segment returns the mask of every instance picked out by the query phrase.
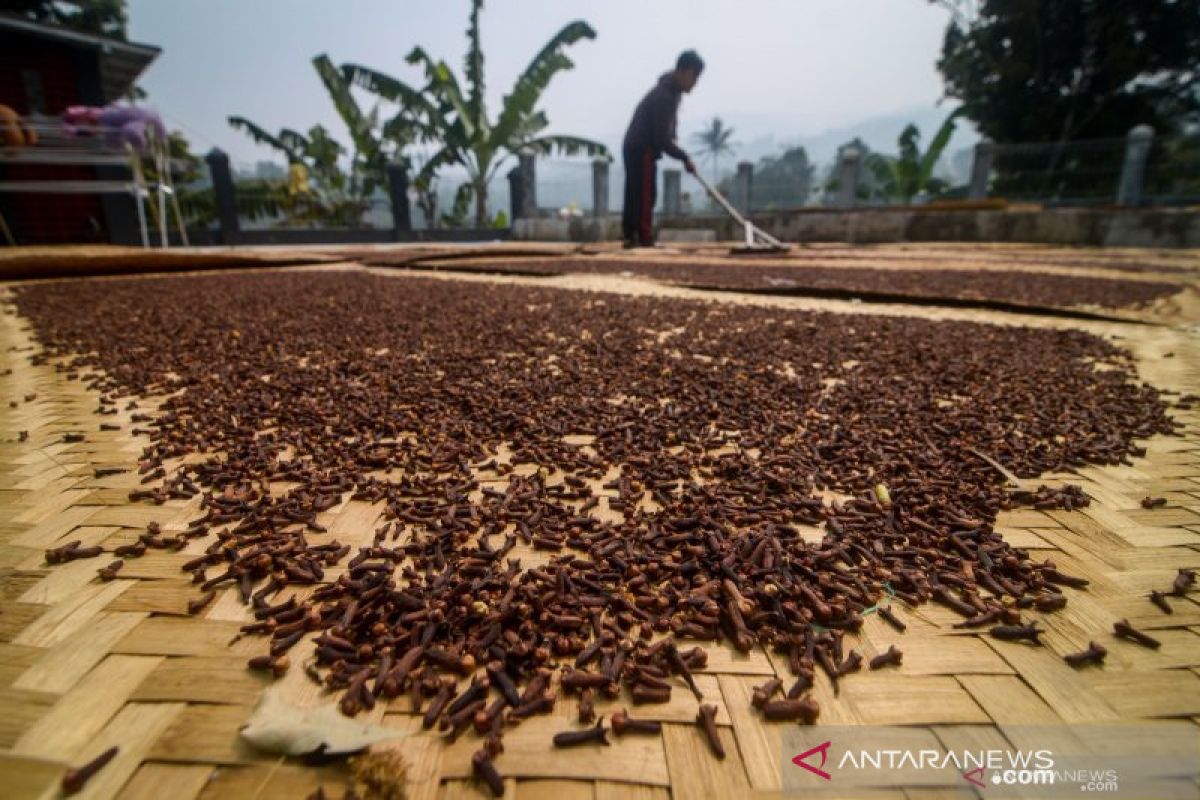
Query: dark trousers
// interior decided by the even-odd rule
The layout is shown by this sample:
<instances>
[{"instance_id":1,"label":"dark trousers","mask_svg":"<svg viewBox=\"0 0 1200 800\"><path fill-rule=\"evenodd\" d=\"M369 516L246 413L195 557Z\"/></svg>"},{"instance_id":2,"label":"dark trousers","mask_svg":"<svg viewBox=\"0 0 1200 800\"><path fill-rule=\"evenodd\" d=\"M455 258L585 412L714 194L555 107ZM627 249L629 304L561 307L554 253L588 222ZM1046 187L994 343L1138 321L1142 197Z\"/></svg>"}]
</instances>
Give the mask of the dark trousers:
<instances>
[{"instance_id":1,"label":"dark trousers","mask_svg":"<svg viewBox=\"0 0 1200 800\"><path fill-rule=\"evenodd\" d=\"M654 153L650 148L631 148L623 150L623 157L625 172L625 180L622 222L623 237L625 241L645 245L654 245L653 222L653 210L656 199L656 161Z\"/></svg>"}]
</instances>

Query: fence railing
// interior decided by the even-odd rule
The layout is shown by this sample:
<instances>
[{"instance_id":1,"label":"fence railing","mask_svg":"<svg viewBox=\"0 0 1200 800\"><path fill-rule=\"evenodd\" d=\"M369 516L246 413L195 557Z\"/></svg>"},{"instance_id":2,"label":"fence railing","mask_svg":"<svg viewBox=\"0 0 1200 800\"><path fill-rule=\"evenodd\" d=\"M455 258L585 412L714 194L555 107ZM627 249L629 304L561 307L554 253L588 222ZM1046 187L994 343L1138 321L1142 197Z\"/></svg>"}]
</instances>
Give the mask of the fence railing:
<instances>
[{"instance_id":1,"label":"fence railing","mask_svg":"<svg viewBox=\"0 0 1200 800\"><path fill-rule=\"evenodd\" d=\"M1010 144L995 145L988 194L1016 201L1037 201L1065 205L1085 205L1114 202L1124 160L1126 147L1125 140L1118 138L1098 140L1058 143Z\"/></svg>"},{"instance_id":2,"label":"fence railing","mask_svg":"<svg viewBox=\"0 0 1200 800\"><path fill-rule=\"evenodd\" d=\"M744 211L786 210L812 205L840 208L918 204L939 197L979 200L998 197L1013 202L1035 202L1045 206L1115 206L1179 205L1200 202L1200 135L1158 138L1148 126L1137 126L1125 137L1064 142L999 144L984 140L975 145L969 180L958 186L945 186L939 194L921 187L910 197L902 197L896 188L880 181L868 156L852 147L844 148L829 171L819 179L814 171L790 181L774 178L758 180L752 163L744 162L720 185L734 205ZM595 217L620 210L623 175L618 162L535 158L527 156L509 173L513 218L550 216L566 206ZM684 192L680 169L670 167L660 170L657 209L668 217L713 211L707 199L698 191Z\"/></svg>"},{"instance_id":3,"label":"fence railing","mask_svg":"<svg viewBox=\"0 0 1200 800\"><path fill-rule=\"evenodd\" d=\"M1148 126L1136 126L1126 137L1056 143L994 143L983 139L974 148L969 181L943 195L976 200L995 198L1054 206L1138 206L1200 203L1200 135L1157 138ZM559 216L605 217L621 208L624 177L620 163L608 158L537 158L531 153L522 153L503 184L490 187L488 204L492 214L507 205L510 220ZM744 211L786 210L812 204L840 208L920 203L927 195L898 199L894 189L881 185L866 155L848 146L820 181L812 171L791 181L774 177L756 182L753 163L743 161L721 187L735 206ZM307 224L380 231L401 240L431 223L412 206L406 169L400 164L390 164L386 197L374 198L349 211L346 220L315 219ZM215 150L207 157L212 179L210 218L215 220L222 240L235 242L241 230L286 225L284 209L248 215L246 208L253 205L253 195L239 198L226 155ZM712 213L714 209L704 195L690 184L686 192L680 168L661 169L656 208L665 216Z\"/></svg>"}]
</instances>

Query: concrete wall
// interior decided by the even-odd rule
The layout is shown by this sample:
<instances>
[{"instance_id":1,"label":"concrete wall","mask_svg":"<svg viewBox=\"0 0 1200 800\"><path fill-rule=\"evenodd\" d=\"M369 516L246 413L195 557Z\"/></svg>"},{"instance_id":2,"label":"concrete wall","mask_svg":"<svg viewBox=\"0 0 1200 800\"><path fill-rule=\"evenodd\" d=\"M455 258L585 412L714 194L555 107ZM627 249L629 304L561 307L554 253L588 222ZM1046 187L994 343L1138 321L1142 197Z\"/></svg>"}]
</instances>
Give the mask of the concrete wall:
<instances>
[{"instance_id":1,"label":"concrete wall","mask_svg":"<svg viewBox=\"0 0 1200 800\"><path fill-rule=\"evenodd\" d=\"M516 240L570 242L590 242L620 239L620 218L610 218L598 219L590 217L578 217L567 220L556 218L539 218L515 219L512 228L512 238Z\"/></svg>"},{"instance_id":2,"label":"concrete wall","mask_svg":"<svg viewBox=\"0 0 1200 800\"><path fill-rule=\"evenodd\" d=\"M868 243L938 241L1036 243L1081 246L1123 246L1177 248L1200 247L1200 209L1071 209L1009 210L997 209L943 210L923 208L890 209L811 209L754 214L752 220L762 229L783 241ZM590 241L619 239L619 219L609 217L602 221L586 218L568 221L549 219L517 220L513 229L513 238L549 241ZM714 231L718 240L741 240L742 232L729 217L689 216L656 220L661 229L694 229Z\"/></svg>"},{"instance_id":3,"label":"concrete wall","mask_svg":"<svg viewBox=\"0 0 1200 800\"><path fill-rule=\"evenodd\" d=\"M370 228L331 228L264 228L239 230L231 241L216 229L191 229L187 232L191 246L249 245L277 245L300 246L320 244L379 244L421 242L435 242L466 243L506 241L512 238L510 229L452 229L420 230L397 233L390 229ZM169 241L173 247L182 244L175 230L169 231ZM158 245L157 230L151 226L151 244ZM131 245L140 244L140 240L122 243Z\"/></svg>"}]
</instances>

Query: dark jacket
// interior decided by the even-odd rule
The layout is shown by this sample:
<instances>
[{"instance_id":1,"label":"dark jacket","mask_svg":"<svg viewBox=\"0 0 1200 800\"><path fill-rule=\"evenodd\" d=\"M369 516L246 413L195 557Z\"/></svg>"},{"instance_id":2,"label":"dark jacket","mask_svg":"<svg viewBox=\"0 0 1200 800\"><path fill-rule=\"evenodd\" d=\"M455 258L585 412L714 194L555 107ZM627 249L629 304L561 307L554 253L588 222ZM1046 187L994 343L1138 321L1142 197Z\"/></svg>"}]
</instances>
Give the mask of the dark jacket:
<instances>
[{"instance_id":1,"label":"dark jacket","mask_svg":"<svg viewBox=\"0 0 1200 800\"><path fill-rule=\"evenodd\" d=\"M671 71L660 77L656 85L638 104L626 133L623 146L626 151L650 148L656 159L664 153L682 161L687 160L688 156L675 142L677 111L681 100L682 92Z\"/></svg>"}]
</instances>

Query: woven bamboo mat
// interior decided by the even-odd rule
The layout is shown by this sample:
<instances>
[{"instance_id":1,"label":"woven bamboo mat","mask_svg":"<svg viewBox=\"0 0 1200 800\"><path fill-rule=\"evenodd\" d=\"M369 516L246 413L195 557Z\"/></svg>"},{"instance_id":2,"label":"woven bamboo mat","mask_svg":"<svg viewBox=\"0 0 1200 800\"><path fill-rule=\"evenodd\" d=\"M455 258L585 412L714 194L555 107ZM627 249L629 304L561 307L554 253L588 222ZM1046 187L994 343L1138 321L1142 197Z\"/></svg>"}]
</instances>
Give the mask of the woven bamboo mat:
<instances>
[{"instance_id":1,"label":"woven bamboo mat","mask_svg":"<svg viewBox=\"0 0 1200 800\"><path fill-rule=\"evenodd\" d=\"M194 618L185 613L195 588L181 576L180 565L208 543L198 539L182 553L153 552L128 562L115 581L100 583L95 572L104 558L47 567L42 551L74 539L111 548L132 542L152 520L171 532L198 515L196 501L153 506L128 503L128 490L140 486L135 464L142 445L129 435L131 410L107 419L124 430L101 433L94 395L50 366L31 367L29 333L20 319L4 313L0 325L0 387L0 669L0 796L55 798L63 771L117 744L121 753L90 782L81 796L137 798L301 798L320 785L340 797L346 774L340 765L313 767L258 754L239 741L238 733L268 681L245 669L246 658L263 650L261 640L230 641L247 614L230 590ZM895 642L906 654L899 670L849 676L836 697L822 674L815 687L823 725L905 725L915 740L946 747L962 742L1015 744L1012 725L1143 722L1174 738L1200 724L1200 602L1172 597L1173 615L1165 615L1145 599L1151 589L1169 587L1178 567L1200 567L1200 410L1176 411L1184 435L1145 442L1147 454L1130 466L1085 468L1080 475L1047 476L1036 483L1078 482L1093 499L1092 507L1074 512L1020 510L1003 514L997 524L1009 541L1092 581L1086 592L1067 588L1069 606L1047 619L1046 647L1033 648L951 628L955 615L931 605L904 612L909 631L898 635L872 614L856 644L868 658ZM615 739L612 747L553 752L548 739L575 717L575 701L564 696L552 716L533 719L507 734L499 761L509 797L612 798L771 796L782 792L789 757L782 744L788 724L765 723L749 706L751 688L788 669L769 655L709 646L710 662L700 679L707 701L716 702L728 759L715 761L694 723L696 700L679 690L668 705L637 708L635 715L665 721L661 737ZM403 698L359 717L411 733L403 744L411 798L483 796L485 789L470 777L471 736L447 746L420 729ZM1092 323L1073 325L1120 338L1137 358L1143 378L1162 388L1200 394L1200 338L1193 329ZM320 519L343 543L368 543L382 509L348 500ZM327 703L298 667L279 681L283 695L300 706ZM1092 638L1111 651L1104 668L1075 671L1063 663L1060 655L1082 648ZM1110 637L1113 621L1125 618L1163 640L1162 649L1153 652ZM875 796L931 798L935 790L878 792ZM1145 510L1138 501L1147 496L1167 498L1167 507ZM621 281L594 279L585 288L624 289ZM131 471L96 479L95 468L114 466ZM85 442L63 443L67 432L83 432ZM848 303L827 303L829 310L853 310ZM1003 315L976 314L975 318L999 322ZM912 309L903 313L934 316L934 310Z\"/></svg>"}]
</instances>

